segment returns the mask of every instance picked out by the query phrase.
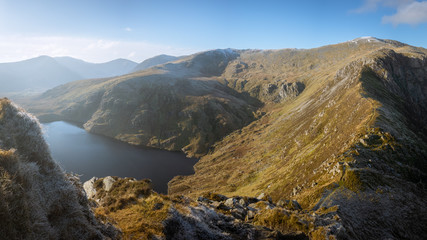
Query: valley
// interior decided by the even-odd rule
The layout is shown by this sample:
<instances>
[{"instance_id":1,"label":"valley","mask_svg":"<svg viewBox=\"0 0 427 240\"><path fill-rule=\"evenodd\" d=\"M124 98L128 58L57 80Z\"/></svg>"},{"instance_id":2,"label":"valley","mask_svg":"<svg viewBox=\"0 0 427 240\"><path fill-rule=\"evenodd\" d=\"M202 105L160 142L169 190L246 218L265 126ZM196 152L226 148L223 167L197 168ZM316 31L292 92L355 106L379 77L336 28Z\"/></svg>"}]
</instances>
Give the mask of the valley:
<instances>
[{"instance_id":1,"label":"valley","mask_svg":"<svg viewBox=\"0 0 427 240\"><path fill-rule=\"evenodd\" d=\"M68 82L31 98L16 99L18 103L43 122L70 121L81 125L87 131L137 146L184 152L187 156L200 158L194 167L194 174L174 177L168 184L168 195L154 193L148 180L136 181L118 177L98 179L86 185L85 190L90 189L96 217L105 222L111 221L122 230L125 237L134 236L185 239L185 232L194 234L195 239L209 236L213 239L245 239L249 236L259 236L252 239L368 239L422 239L425 234L427 162L427 50L392 40L364 37L341 43L310 49L252 50L216 49L178 58L159 57L165 61L125 75Z\"/></svg>"}]
</instances>

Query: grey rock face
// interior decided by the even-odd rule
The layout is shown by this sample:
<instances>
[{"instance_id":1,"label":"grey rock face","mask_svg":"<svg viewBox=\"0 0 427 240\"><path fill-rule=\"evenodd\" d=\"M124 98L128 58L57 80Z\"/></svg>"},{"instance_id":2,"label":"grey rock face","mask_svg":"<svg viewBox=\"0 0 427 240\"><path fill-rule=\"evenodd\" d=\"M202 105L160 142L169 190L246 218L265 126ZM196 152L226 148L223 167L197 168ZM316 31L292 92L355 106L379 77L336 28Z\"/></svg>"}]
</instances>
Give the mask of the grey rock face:
<instances>
[{"instance_id":1,"label":"grey rock face","mask_svg":"<svg viewBox=\"0 0 427 240\"><path fill-rule=\"evenodd\" d=\"M299 82L295 82L293 83L286 83L281 86L279 93L280 99L281 101L298 96L305 88L305 86L303 83Z\"/></svg>"},{"instance_id":2,"label":"grey rock face","mask_svg":"<svg viewBox=\"0 0 427 240\"><path fill-rule=\"evenodd\" d=\"M88 199L93 199L93 198L96 194L96 190L94 186L95 181L99 179L96 177L92 177L90 180L86 181L83 185L83 187L86 193Z\"/></svg>"},{"instance_id":3,"label":"grey rock face","mask_svg":"<svg viewBox=\"0 0 427 240\"><path fill-rule=\"evenodd\" d=\"M224 204L228 207L233 208L235 206L236 202L237 202L235 198L228 198L225 202Z\"/></svg>"},{"instance_id":4,"label":"grey rock face","mask_svg":"<svg viewBox=\"0 0 427 240\"><path fill-rule=\"evenodd\" d=\"M108 176L104 178L103 181L103 189L108 192L110 191L114 183L115 181L116 183L116 180L110 176Z\"/></svg>"}]
</instances>

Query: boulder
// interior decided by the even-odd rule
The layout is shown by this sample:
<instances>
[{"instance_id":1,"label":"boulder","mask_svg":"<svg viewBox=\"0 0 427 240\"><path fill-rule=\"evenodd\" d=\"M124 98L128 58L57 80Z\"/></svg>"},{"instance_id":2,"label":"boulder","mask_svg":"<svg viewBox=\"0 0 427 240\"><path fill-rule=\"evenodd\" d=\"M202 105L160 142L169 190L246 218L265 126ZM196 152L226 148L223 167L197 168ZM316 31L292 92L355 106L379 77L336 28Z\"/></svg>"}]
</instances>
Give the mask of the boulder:
<instances>
[{"instance_id":1,"label":"boulder","mask_svg":"<svg viewBox=\"0 0 427 240\"><path fill-rule=\"evenodd\" d=\"M96 190L94 186L95 181L99 179L96 177L92 177L90 180L86 181L83 185L83 187L86 193L88 199L93 199L96 194Z\"/></svg>"},{"instance_id":2,"label":"boulder","mask_svg":"<svg viewBox=\"0 0 427 240\"><path fill-rule=\"evenodd\" d=\"M226 206L230 208L234 208L237 201L235 198L229 198L225 201L224 205L225 203L225 207Z\"/></svg>"},{"instance_id":3,"label":"boulder","mask_svg":"<svg viewBox=\"0 0 427 240\"><path fill-rule=\"evenodd\" d=\"M247 213L247 217L249 221L250 220L254 218L256 214L256 211L249 210Z\"/></svg>"},{"instance_id":4,"label":"boulder","mask_svg":"<svg viewBox=\"0 0 427 240\"><path fill-rule=\"evenodd\" d=\"M113 185L116 180L112 177L110 176L108 176L104 178L103 181L103 189L108 192L110 191Z\"/></svg>"},{"instance_id":5,"label":"boulder","mask_svg":"<svg viewBox=\"0 0 427 240\"><path fill-rule=\"evenodd\" d=\"M239 204L242 206L247 206L247 201L243 198L242 197L239 201Z\"/></svg>"},{"instance_id":6,"label":"boulder","mask_svg":"<svg viewBox=\"0 0 427 240\"><path fill-rule=\"evenodd\" d=\"M241 208L236 208L231 210L231 215L235 218L241 220L245 220L247 213L247 211L245 209Z\"/></svg>"}]
</instances>

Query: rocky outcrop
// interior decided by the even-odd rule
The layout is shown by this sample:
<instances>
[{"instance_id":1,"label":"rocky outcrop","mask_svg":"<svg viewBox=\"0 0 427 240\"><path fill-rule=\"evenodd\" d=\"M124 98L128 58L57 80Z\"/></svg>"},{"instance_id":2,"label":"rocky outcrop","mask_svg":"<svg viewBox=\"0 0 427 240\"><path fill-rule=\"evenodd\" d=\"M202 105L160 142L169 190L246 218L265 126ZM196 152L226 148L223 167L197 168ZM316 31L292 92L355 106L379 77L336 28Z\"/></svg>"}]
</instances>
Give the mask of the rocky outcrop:
<instances>
[{"instance_id":1,"label":"rocky outcrop","mask_svg":"<svg viewBox=\"0 0 427 240\"><path fill-rule=\"evenodd\" d=\"M92 177L91 179L85 182L84 181L83 188L84 190L88 199L93 199L95 197L96 193L96 189L94 185L95 183L98 179L97 177Z\"/></svg>"},{"instance_id":2,"label":"rocky outcrop","mask_svg":"<svg viewBox=\"0 0 427 240\"><path fill-rule=\"evenodd\" d=\"M265 194L259 198L237 196L228 198L224 195L209 193L199 197L197 201L183 196L169 196L159 195L150 189L148 180L123 179L115 177L100 178L94 183L90 180L85 183L96 189L97 193L91 200L95 200L94 209L103 218L108 218L114 220L118 227L122 228L125 239L131 236L146 238L154 237L158 239L254 239L337 239L350 238L339 216L340 206L333 206L328 208L324 207L312 211L303 210L296 200L280 200L274 203L269 196ZM106 179L114 179L115 183L109 191L104 190ZM139 225L143 220L144 231L132 232L134 228ZM139 211L143 213L143 218L134 215L134 211Z\"/></svg>"},{"instance_id":3,"label":"rocky outcrop","mask_svg":"<svg viewBox=\"0 0 427 240\"><path fill-rule=\"evenodd\" d=\"M70 175L66 175L52 159L48 147L43 138L39 124L36 118L21 109L6 99L0 99L0 233L0 239L97 239L116 238L118 233L115 228L101 224L94 216L89 207L87 199L77 177Z\"/></svg>"},{"instance_id":4,"label":"rocky outcrop","mask_svg":"<svg viewBox=\"0 0 427 240\"><path fill-rule=\"evenodd\" d=\"M296 200L279 200L275 204L268 195L263 194L257 198L235 196L237 197L228 198L222 195L210 193L198 198L198 203L205 208L219 212L225 216L234 219L234 222L244 223L258 230L262 227L276 231L274 239L328 239L332 238L339 239L348 238L349 236L339 216L339 206L333 206L310 211L304 211ZM267 239L264 235L259 235L260 238L252 238L255 239ZM247 236L256 236L253 233ZM269 234L273 233L270 230ZM213 221L206 221L211 223Z\"/></svg>"},{"instance_id":5,"label":"rocky outcrop","mask_svg":"<svg viewBox=\"0 0 427 240\"><path fill-rule=\"evenodd\" d=\"M261 97L264 99L268 99L274 102L280 102L296 98L305 89L305 85L301 82L297 82L289 83L285 81L282 83L278 84L274 84L270 83L264 86L264 91Z\"/></svg>"},{"instance_id":6,"label":"rocky outcrop","mask_svg":"<svg viewBox=\"0 0 427 240\"><path fill-rule=\"evenodd\" d=\"M262 199L238 196L229 198L223 195L210 193L199 197L197 201L183 196L166 196L157 194L150 189L148 180L137 180L129 178L105 177L94 182L90 180L84 183L96 189L97 193L91 200L95 200L94 209L103 218L108 218L114 220L118 227L122 228L124 238L134 237L162 239L251 239L255 240L262 239L320 239L346 236L346 232L337 214L339 207L335 206L331 208L322 208L316 211L303 211L296 200L281 200L276 203L272 202L270 197L265 194ZM104 190L106 179L115 179L114 183L109 191ZM134 231L135 227L140 226L142 220L143 231ZM142 218L134 214L135 210L143 213Z\"/></svg>"}]
</instances>

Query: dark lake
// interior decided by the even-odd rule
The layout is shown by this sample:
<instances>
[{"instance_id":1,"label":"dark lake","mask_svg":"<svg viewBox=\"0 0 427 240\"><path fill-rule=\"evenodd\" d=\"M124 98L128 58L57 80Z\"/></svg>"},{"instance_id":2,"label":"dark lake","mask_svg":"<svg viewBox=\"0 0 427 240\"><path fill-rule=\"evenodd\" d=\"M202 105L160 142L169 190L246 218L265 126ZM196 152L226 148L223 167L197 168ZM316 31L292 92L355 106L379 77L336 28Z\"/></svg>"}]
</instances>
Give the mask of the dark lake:
<instances>
[{"instance_id":1,"label":"dark lake","mask_svg":"<svg viewBox=\"0 0 427 240\"><path fill-rule=\"evenodd\" d=\"M49 145L53 158L68 172L72 172L81 175L80 179L83 183L94 176L99 177L111 176L128 177L133 177L137 179L147 178L151 179L154 190L161 193L167 193L167 182L177 175L188 175L194 173L193 166L198 159L186 158L183 153L143 148L134 146L112 139L102 136L92 134L77 126L67 122L57 121L59 122L43 123L44 136Z\"/></svg>"}]
</instances>

